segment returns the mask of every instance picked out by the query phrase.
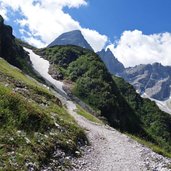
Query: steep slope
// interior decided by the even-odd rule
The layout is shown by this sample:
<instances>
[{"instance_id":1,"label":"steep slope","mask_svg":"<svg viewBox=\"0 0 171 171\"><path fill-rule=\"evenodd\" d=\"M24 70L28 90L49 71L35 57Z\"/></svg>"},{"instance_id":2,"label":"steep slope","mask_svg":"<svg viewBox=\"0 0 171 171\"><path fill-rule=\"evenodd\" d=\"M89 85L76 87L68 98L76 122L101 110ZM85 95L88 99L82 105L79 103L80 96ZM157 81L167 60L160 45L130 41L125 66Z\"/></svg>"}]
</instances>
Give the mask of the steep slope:
<instances>
[{"instance_id":1,"label":"steep slope","mask_svg":"<svg viewBox=\"0 0 171 171\"><path fill-rule=\"evenodd\" d=\"M0 132L0 170L42 170L48 166L49 166L56 170L64 170L64 168L71 168L70 162L65 157L74 157L82 145L84 145L87 141L84 131L77 125L73 118L69 115L59 99L52 93L51 89L46 87L27 75L24 74L25 72L30 74L37 78L37 75L33 72L30 59L27 53L20 44L23 43L16 40L12 33L12 27L4 25L4 21L2 17L0 17L0 56L4 58L0 58L0 125L1 123ZM51 160L55 161L51 167ZM14 65L20 68L20 69L13 66ZM12 66L8 63L14 64Z\"/></svg>"},{"instance_id":2,"label":"steep slope","mask_svg":"<svg viewBox=\"0 0 171 171\"><path fill-rule=\"evenodd\" d=\"M171 142L171 116L168 114L161 111L155 104L155 103L148 99L143 99L139 94L135 92L134 88L130 84L126 83L123 79L113 76L113 78L123 96L124 96L126 100L139 117L143 124L145 129L151 136L151 137L155 143L162 147L167 151L168 149L170 152L171 148L170 149Z\"/></svg>"},{"instance_id":3,"label":"steep slope","mask_svg":"<svg viewBox=\"0 0 171 171\"><path fill-rule=\"evenodd\" d=\"M105 66L96 54L90 51L74 46L57 46L52 48L42 49L36 52L40 54L45 58L49 60L52 65L54 71L56 70L62 74L64 79L68 82L70 81L69 87L74 94L86 103L96 110L99 115L104 116L112 126L121 130L131 133L140 137L157 145L166 152L171 152L171 138L171 117L167 114L159 110L155 104L149 100L143 100L135 91L132 87L130 87L123 81L122 85L123 89L122 91L119 86L117 87L111 76L108 72ZM124 95L124 91L128 93Z\"/></svg>"},{"instance_id":4,"label":"steep slope","mask_svg":"<svg viewBox=\"0 0 171 171\"><path fill-rule=\"evenodd\" d=\"M171 81L171 67L169 66L164 66L158 63L155 63L151 65L140 65L133 67L127 68L120 76L122 77L127 81L134 86L137 91L141 94L147 94L148 96L157 100L165 100L169 98L170 97L171 87L170 89Z\"/></svg>"},{"instance_id":5,"label":"steep slope","mask_svg":"<svg viewBox=\"0 0 171 171\"><path fill-rule=\"evenodd\" d=\"M50 47L57 45L74 45L82 47L93 51L92 47L89 44L85 39L80 30L76 30L72 31L64 33L57 38L51 43L47 46Z\"/></svg>"},{"instance_id":6,"label":"steep slope","mask_svg":"<svg viewBox=\"0 0 171 171\"><path fill-rule=\"evenodd\" d=\"M105 52L104 48L102 51L98 52L97 53L105 64L107 68L110 73L115 75L124 71L124 69L125 69L123 64L117 60L113 54L110 50L109 47Z\"/></svg>"},{"instance_id":7,"label":"steep slope","mask_svg":"<svg viewBox=\"0 0 171 171\"><path fill-rule=\"evenodd\" d=\"M100 113L101 116L105 116L111 125L115 127L124 131L137 132L143 132L138 119L132 110L120 94L111 76L102 61L99 59L98 55L93 52L79 47L73 46L58 46L54 47L40 50L38 53L44 56L52 64L53 70L57 70L57 72L61 74L66 79L72 81L74 86L71 91L78 97L86 103L90 105L95 110Z\"/></svg>"},{"instance_id":8,"label":"steep slope","mask_svg":"<svg viewBox=\"0 0 171 171\"><path fill-rule=\"evenodd\" d=\"M123 64L118 61L114 56L112 52L108 49L107 51L103 50L100 52L98 52L98 54L105 64L111 74L116 75L118 75L123 78L132 85L134 86L138 93L142 95L145 94L145 96L161 101L167 100L170 96L171 88L170 90L171 82L171 76L170 78L171 72L171 67L169 66L164 66L159 63L147 64L148 65L142 64L138 65L134 67L124 68Z\"/></svg>"},{"instance_id":9,"label":"steep slope","mask_svg":"<svg viewBox=\"0 0 171 171\"><path fill-rule=\"evenodd\" d=\"M0 57L0 121L1 125L0 130L0 170L40 170L47 166L50 166L56 170L63 170L63 169L71 166L66 157L74 157L76 151L78 152L80 146L82 146L87 140L82 129L79 128L73 118L69 115L59 99L53 95L53 93L44 86L33 79L23 74L22 71L10 65ZM50 165L51 160L55 161L52 166Z\"/></svg>"},{"instance_id":10,"label":"steep slope","mask_svg":"<svg viewBox=\"0 0 171 171\"><path fill-rule=\"evenodd\" d=\"M31 64L29 58L29 57L25 51L23 50L22 46L20 46L15 38L12 34L12 29L11 27L4 24L4 20L1 15L0 18L0 57L2 57L6 60L11 64L15 66L16 66L21 69L25 72L29 74L33 73L32 71Z\"/></svg>"}]
</instances>

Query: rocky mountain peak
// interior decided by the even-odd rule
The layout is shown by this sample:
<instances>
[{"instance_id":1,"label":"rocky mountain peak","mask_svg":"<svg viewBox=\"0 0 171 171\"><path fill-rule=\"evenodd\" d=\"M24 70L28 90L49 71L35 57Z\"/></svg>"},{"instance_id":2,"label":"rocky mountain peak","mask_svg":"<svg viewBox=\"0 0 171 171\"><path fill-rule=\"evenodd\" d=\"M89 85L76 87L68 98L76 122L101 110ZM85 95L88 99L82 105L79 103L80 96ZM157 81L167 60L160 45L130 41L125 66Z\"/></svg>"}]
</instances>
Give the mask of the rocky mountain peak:
<instances>
[{"instance_id":1,"label":"rocky mountain peak","mask_svg":"<svg viewBox=\"0 0 171 171\"><path fill-rule=\"evenodd\" d=\"M120 62L118 60L114 55L110 49L108 48L107 50L103 49L101 49L103 50L97 53L105 64L111 74L116 74L124 71L124 65Z\"/></svg>"},{"instance_id":2,"label":"rocky mountain peak","mask_svg":"<svg viewBox=\"0 0 171 171\"><path fill-rule=\"evenodd\" d=\"M87 42L82 34L83 33L79 30L72 30L74 31L67 32L62 34L58 37L51 43L47 46L50 47L57 45L74 45L82 47L93 51L93 49L88 42Z\"/></svg>"},{"instance_id":3,"label":"rocky mountain peak","mask_svg":"<svg viewBox=\"0 0 171 171\"><path fill-rule=\"evenodd\" d=\"M4 23L4 20L2 16L0 14L0 25Z\"/></svg>"}]
</instances>

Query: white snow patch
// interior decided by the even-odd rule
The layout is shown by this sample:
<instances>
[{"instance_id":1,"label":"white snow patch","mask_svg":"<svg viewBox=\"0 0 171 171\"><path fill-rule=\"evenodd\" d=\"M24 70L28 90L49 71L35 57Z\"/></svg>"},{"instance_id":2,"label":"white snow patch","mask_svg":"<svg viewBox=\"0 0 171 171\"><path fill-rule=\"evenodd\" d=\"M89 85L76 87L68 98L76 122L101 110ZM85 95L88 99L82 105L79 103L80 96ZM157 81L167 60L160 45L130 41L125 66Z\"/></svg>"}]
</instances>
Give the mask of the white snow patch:
<instances>
[{"instance_id":1,"label":"white snow patch","mask_svg":"<svg viewBox=\"0 0 171 171\"><path fill-rule=\"evenodd\" d=\"M25 48L23 49L28 52L30 57L30 59L32 63L34 69L44 78L54 85L61 91L66 94L64 90L63 89L63 82L59 81L56 80L52 78L50 74L48 73L50 65L49 61L48 61L44 59L38 55L35 54L32 50Z\"/></svg>"},{"instance_id":2,"label":"white snow patch","mask_svg":"<svg viewBox=\"0 0 171 171\"><path fill-rule=\"evenodd\" d=\"M147 98L150 99L150 100L155 102L160 109L161 110L167 113L171 114L171 103L170 105L171 101L171 99L170 101L171 97L168 98L170 99L163 101L157 100L148 96L146 93L144 93L140 96L143 98Z\"/></svg>"}]
</instances>

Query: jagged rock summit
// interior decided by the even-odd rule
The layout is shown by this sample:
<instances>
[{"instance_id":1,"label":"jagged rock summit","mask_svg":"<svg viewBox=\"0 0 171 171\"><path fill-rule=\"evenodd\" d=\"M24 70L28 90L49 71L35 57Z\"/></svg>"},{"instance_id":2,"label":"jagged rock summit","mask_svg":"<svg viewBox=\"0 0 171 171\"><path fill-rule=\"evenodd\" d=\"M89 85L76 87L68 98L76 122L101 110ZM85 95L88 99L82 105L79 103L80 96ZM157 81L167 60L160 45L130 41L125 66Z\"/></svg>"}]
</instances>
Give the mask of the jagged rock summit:
<instances>
[{"instance_id":1,"label":"jagged rock summit","mask_svg":"<svg viewBox=\"0 0 171 171\"><path fill-rule=\"evenodd\" d=\"M58 37L51 43L47 46L50 47L57 45L74 45L82 47L93 51L93 49L90 45L85 39L80 30L76 30L72 31L64 33Z\"/></svg>"},{"instance_id":2,"label":"jagged rock summit","mask_svg":"<svg viewBox=\"0 0 171 171\"><path fill-rule=\"evenodd\" d=\"M104 49L101 51L97 53L105 64L111 74L115 74L123 72L125 68L124 69L124 65L120 62L118 60L114 55L109 48L105 51Z\"/></svg>"}]
</instances>

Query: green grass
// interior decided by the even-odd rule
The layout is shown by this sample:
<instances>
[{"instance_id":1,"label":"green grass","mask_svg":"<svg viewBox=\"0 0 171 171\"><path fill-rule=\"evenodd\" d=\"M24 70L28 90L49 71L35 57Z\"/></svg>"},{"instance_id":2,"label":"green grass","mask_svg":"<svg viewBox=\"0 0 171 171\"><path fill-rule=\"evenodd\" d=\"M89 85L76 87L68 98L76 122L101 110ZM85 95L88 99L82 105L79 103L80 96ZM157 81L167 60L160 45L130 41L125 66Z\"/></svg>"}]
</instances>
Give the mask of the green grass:
<instances>
[{"instance_id":1,"label":"green grass","mask_svg":"<svg viewBox=\"0 0 171 171\"><path fill-rule=\"evenodd\" d=\"M95 123L102 124L103 124L103 122L91 114L86 111L78 105L77 104L77 108L76 112L80 115L84 117L90 121Z\"/></svg>"},{"instance_id":2,"label":"green grass","mask_svg":"<svg viewBox=\"0 0 171 171\"><path fill-rule=\"evenodd\" d=\"M17 80L19 81L23 81L26 84L33 87L38 87L38 88L47 92L49 92L46 89L39 85L37 81L33 79L27 78L30 76L26 76L22 71L15 67L11 65L9 65L9 63L4 60L5 59L0 58L0 72L1 72L5 75L12 77Z\"/></svg>"},{"instance_id":3,"label":"green grass","mask_svg":"<svg viewBox=\"0 0 171 171\"><path fill-rule=\"evenodd\" d=\"M67 155L74 155L76 150L79 150L80 142L83 146L87 140L83 130L78 126L73 117L70 116L62 105L59 99L57 98L46 88L33 79L30 78L25 75L19 70L10 65L2 59L0 59L0 132L0 170L27 170L26 161L35 164L35 169L40 170L41 164L47 164L52 157L52 154L55 148L63 151ZM64 163L57 162L57 165L61 165L63 168L70 167L70 164L64 160ZM56 160L60 160L60 158L53 158Z\"/></svg>"}]
</instances>

